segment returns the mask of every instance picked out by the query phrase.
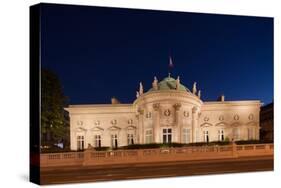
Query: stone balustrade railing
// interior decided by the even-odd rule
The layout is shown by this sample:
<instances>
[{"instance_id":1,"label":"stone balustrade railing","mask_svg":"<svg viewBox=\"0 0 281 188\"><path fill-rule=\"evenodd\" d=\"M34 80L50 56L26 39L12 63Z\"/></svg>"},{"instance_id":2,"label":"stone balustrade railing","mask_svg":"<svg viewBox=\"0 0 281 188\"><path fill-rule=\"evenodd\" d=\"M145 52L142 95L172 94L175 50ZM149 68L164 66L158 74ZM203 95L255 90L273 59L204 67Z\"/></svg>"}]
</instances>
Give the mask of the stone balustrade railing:
<instances>
[{"instance_id":1,"label":"stone balustrade railing","mask_svg":"<svg viewBox=\"0 0 281 188\"><path fill-rule=\"evenodd\" d=\"M251 156L256 156L273 155L274 144L260 144L244 145L240 145L232 144L234 145L220 146L182 147L178 148L167 148L147 149L125 150L101 151L96 151L92 149L86 150L83 152L74 152L58 153L40 154L40 161L41 167L62 166L78 166L101 165L123 164L134 163L151 163L160 162L183 161L201 160L231 158Z\"/></svg>"}]
</instances>

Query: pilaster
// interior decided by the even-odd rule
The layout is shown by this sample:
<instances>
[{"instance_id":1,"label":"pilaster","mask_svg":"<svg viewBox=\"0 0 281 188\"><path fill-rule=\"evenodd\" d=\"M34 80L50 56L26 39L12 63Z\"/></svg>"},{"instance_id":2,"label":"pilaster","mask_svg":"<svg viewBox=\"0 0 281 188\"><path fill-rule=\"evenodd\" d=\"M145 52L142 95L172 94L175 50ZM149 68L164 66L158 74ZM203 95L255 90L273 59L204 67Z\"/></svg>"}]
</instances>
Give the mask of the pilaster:
<instances>
[{"instance_id":1,"label":"pilaster","mask_svg":"<svg viewBox=\"0 0 281 188\"><path fill-rule=\"evenodd\" d=\"M93 146L92 139L91 131L88 129L86 130L85 131L84 136L85 134L84 138L85 136L84 141L84 147L85 149L88 148L89 143L92 147Z\"/></svg>"},{"instance_id":2,"label":"pilaster","mask_svg":"<svg viewBox=\"0 0 281 188\"><path fill-rule=\"evenodd\" d=\"M160 135L161 137L160 132L160 103L157 103L153 104L154 113L153 120L153 139L155 143L159 143L160 141Z\"/></svg>"},{"instance_id":3,"label":"pilaster","mask_svg":"<svg viewBox=\"0 0 281 188\"><path fill-rule=\"evenodd\" d=\"M192 110L192 141L193 143L197 142L196 134L198 127L198 107L193 107Z\"/></svg>"},{"instance_id":4,"label":"pilaster","mask_svg":"<svg viewBox=\"0 0 281 188\"><path fill-rule=\"evenodd\" d=\"M175 141L176 142L180 143L182 140L182 124L180 120L180 112L181 104L179 103L175 103L173 107L175 108L175 128L176 126L175 131L176 129L175 138L176 138Z\"/></svg>"},{"instance_id":5,"label":"pilaster","mask_svg":"<svg viewBox=\"0 0 281 188\"><path fill-rule=\"evenodd\" d=\"M138 132L139 142L140 144L144 144L144 135L145 137L144 132L144 121L143 123L144 116L143 118L144 114L144 110L142 109L138 109L138 123L139 127Z\"/></svg>"}]
</instances>

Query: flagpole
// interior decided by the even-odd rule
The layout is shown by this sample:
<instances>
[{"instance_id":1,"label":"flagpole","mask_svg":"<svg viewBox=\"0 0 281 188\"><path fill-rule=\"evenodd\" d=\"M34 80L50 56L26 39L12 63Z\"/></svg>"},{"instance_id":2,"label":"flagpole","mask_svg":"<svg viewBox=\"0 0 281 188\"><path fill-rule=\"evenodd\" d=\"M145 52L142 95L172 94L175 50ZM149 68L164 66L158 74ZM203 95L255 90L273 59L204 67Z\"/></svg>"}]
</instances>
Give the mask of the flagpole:
<instances>
[{"instance_id":1,"label":"flagpole","mask_svg":"<svg viewBox=\"0 0 281 188\"><path fill-rule=\"evenodd\" d=\"M171 55L169 57L168 73L169 78L171 75L171 71L174 66L173 63Z\"/></svg>"}]
</instances>

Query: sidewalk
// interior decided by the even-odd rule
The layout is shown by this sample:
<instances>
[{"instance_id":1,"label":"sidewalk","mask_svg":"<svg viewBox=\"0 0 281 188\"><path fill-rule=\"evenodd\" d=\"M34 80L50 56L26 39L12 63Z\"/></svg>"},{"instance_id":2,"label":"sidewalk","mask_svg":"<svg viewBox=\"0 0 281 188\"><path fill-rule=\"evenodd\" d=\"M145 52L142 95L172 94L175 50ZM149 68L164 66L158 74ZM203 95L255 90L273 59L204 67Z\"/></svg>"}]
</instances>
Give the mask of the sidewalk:
<instances>
[{"instance_id":1,"label":"sidewalk","mask_svg":"<svg viewBox=\"0 0 281 188\"><path fill-rule=\"evenodd\" d=\"M172 165L170 166L177 164L197 164L210 163L223 162L228 163L241 161L252 161L259 160L272 159L273 161L274 157L272 156L267 156L246 157L232 158L219 159L199 160L176 161L170 162L172 161L166 162L162 162L154 163L156 162L144 163L138 163L134 164L130 163L126 164L102 165L83 166L79 165L75 166L70 166L50 167L41 167L41 171L45 171L60 170L65 170L67 171L73 169L79 169L77 168L84 169L110 169L126 167L148 167L146 166L155 167L165 165Z\"/></svg>"}]
</instances>

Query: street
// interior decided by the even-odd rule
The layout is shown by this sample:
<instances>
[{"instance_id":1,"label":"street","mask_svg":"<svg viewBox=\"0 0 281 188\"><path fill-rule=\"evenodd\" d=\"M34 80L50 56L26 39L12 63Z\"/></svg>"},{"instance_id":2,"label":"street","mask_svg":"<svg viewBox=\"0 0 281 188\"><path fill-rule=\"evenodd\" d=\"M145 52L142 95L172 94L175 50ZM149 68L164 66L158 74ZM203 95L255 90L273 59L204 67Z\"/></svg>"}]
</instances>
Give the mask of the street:
<instances>
[{"instance_id":1,"label":"street","mask_svg":"<svg viewBox=\"0 0 281 188\"><path fill-rule=\"evenodd\" d=\"M110 180L135 179L169 177L182 176L215 174L244 172L263 171L269 171L273 170L273 156L268 156L266 157L252 157L232 159L195 161L173 162L166 163L140 164L117 165L107 166L93 166L83 167L79 166L73 167L52 167L41 169L41 184L79 183L84 182L109 181Z\"/></svg>"}]
</instances>

